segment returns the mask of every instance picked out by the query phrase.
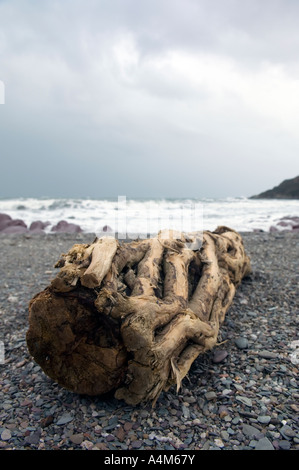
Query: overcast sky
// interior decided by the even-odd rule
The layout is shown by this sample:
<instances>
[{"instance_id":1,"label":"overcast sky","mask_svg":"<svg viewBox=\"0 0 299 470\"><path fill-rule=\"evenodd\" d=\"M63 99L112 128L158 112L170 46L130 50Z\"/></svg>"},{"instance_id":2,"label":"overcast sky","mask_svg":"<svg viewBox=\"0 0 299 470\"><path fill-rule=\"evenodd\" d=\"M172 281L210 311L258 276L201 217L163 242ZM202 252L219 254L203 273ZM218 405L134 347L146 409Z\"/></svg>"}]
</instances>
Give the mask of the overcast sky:
<instances>
[{"instance_id":1,"label":"overcast sky","mask_svg":"<svg viewBox=\"0 0 299 470\"><path fill-rule=\"evenodd\" d=\"M208 197L249 196L273 187L283 180L299 175L299 0L9 0L0 0L0 79L5 89L5 103L0 105L0 197L116 197L121 194L130 197Z\"/></svg>"}]
</instances>

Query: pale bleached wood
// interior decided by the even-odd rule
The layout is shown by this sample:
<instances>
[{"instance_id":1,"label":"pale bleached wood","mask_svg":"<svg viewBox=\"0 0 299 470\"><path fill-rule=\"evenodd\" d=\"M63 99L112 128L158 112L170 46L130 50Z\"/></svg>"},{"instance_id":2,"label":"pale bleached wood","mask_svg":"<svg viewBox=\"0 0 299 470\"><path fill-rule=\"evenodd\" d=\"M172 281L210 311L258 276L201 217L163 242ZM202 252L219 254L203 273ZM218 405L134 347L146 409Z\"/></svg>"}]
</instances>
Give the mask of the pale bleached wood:
<instances>
[{"instance_id":1,"label":"pale bleached wood","mask_svg":"<svg viewBox=\"0 0 299 470\"><path fill-rule=\"evenodd\" d=\"M236 289L244 277L250 273L250 260L246 254L240 234L227 227L218 227L214 232L206 231L188 234L165 230L152 239L120 243L115 239L107 237L97 239L91 244L74 245L68 253L62 256L56 265L60 271L47 289L33 298L30 304L29 326L27 340L29 351L49 376L65 387L75 392L89 394L101 394L114 389L116 398L124 400L133 405L149 400L155 403L161 392L174 385L179 389L193 362L198 356L216 345L220 327L233 300Z\"/></svg>"},{"instance_id":2,"label":"pale bleached wood","mask_svg":"<svg viewBox=\"0 0 299 470\"><path fill-rule=\"evenodd\" d=\"M81 277L81 284L86 287L91 288L99 287L102 281L108 272L110 268L115 254L119 245L117 240L114 238L102 238L97 241L93 249L92 254L91 262L89 266Z\"/></svg>"}]
</instances>

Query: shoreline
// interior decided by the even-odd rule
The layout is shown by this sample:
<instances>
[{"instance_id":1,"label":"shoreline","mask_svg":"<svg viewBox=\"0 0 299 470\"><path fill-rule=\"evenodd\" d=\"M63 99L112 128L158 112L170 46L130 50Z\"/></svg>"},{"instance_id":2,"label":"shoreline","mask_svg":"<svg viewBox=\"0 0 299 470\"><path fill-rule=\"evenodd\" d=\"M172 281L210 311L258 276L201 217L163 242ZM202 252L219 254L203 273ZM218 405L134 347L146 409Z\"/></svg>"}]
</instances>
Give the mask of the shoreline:
<instances>
[{"instance_id":1,"label":"shoreline","mask_svg":"<svg viewBox=\"0 0 299 470\"><path fill-rule=\"evenodd\" d=\"M47 377L29 355L26 345L25 337L28 326L28 303L33 296L48 286L55 273L54 265L62 253L68 251L74 243L92 243L95 233L31 233L5 235L0 233L1 264L0 309L0 340L4 343L5 363L0 365L0 449L43 449L158 450L202 450L299 449L299 430L298 415L299 409L298 376L299 368L293 347L298 339L298 253L299 233L294 231L275 232L240 232L252 263L252 273L238 288L232 305L220 330L219 346L198 358L193 364L178 393L173 388L161 395L154 410L150 404L131 407L109 395L105 397L90 397L76 395L60 387Z\"/></svg>"}]
</instances>

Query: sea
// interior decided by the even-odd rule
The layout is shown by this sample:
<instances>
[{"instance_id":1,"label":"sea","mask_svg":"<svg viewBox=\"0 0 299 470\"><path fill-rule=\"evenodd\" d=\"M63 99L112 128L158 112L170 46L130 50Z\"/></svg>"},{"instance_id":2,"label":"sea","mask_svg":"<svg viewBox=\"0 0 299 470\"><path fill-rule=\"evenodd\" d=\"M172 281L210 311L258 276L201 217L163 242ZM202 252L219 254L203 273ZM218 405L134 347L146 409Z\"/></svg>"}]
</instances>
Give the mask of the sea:
<instances>
[{"instance_id":1,"label":"sea","mask_svg":"<svg viewBox=\"0 0 299 470\"><path fill-rule=\"evenodd\" d=\"M173 229L187 232L205 230L215 230L218 226L223 225L240 232L267 231L273 226L279 229L285 228L277 226L281 218L299 216L299 200L281 200L251 199L242 197L183 199L131 199L124 196L113 198L94 199L84 198L20 198L0 199L0 213L5 213L16 219L22 219L29 227L32 222L38 220L49 223L45 231L51 234L52 227L62 220L79 225L84 232L99 234L105 231L113 233L124 234L132 238L151 236L164 229Z\"/></svg>"}]
</instances>

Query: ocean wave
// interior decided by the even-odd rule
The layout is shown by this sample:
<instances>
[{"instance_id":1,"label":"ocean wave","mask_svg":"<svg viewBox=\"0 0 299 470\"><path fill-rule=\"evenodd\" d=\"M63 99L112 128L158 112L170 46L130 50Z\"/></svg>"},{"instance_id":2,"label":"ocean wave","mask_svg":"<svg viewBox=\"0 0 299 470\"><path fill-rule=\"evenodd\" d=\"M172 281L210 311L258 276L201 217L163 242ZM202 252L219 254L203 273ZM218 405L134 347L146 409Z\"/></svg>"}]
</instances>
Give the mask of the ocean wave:
<instances>
[{"instance_id":1,"label":"ocean wave","mask_svg":"<svg viewBox=\"0 0 299 470\"><path fill-rule=\"evenodd\" d=\"M12 218L24 220L28 226L34 221L38 220L50 222L46 231L50 231L52 226L63 220L78 224L85 232L99 232L105 224L115 231L126 223L129 231L136 233L146 233L149 229L157 231L162 228L170 228L181 229L183 225L192 229L187 231L206 229L213 230L219 225L225 225L240 231L252 231L257 229L268 231L271 225L275 225L281 218L288 215L290 217L299 215L299 200L251 200L244 197L215 199L208 198L196 199L118 199L93 199L63 198L30 198L0 199L0 212L9 214Z\"/></svg>"}]
</instances>

